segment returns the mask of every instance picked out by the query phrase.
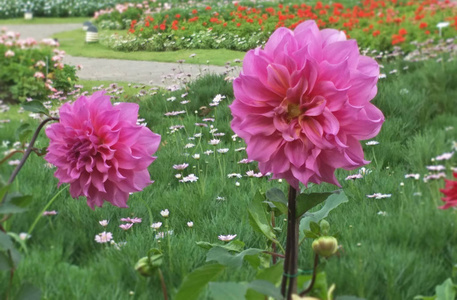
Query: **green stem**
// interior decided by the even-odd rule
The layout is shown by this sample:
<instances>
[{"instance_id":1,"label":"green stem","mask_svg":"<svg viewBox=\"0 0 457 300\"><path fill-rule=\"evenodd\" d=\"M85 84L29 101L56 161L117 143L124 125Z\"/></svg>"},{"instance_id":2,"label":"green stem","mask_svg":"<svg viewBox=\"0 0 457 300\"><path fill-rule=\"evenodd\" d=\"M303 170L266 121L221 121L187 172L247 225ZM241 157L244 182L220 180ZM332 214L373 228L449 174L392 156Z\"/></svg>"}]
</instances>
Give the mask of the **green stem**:
<instances>
[{"instance_id":1,"label":"green stem","mask_svg":"<svg viewBox=\"0 0 457 300\"><path fill-rule=\"evenodd\" d=\"M170 275L173 271L172 268L172 263L171 265L172 260L172 256L171 247L170 238L168 222L168 218L166 218L165 223L166 231L168 251L169 268L170 272L169 271Z\"/></svg>"},{"instance_id":2,"label":"green stem","mask_svg":"<svg viewBox=\"0 0 457 300\"><path fill-rule=\"evenodd\" d=\"M141 197L140 199L146 207L147 208L150 220L150 224L154 223L153 222L153 217L152 212L150 208L144 199Z\"/></svg>"},{"instance_id":3,"label":"green stem","mask_svg":"<svg viewBox=\"0 0 457 300\"><path fill-rule=\"evenodd\" d=\"M7 183L7 185L11 185L14 180L21 169L25 163L30 154L33 150L33 147L36 140L40 131L44 126L47 122L53 121L57 121L60 119L56 118L50 117L41 122L37 128L32 138L30 143L23 156L19 164L15 169L11 175ZM3 198L0 203L2 205L5 201L7 196L6 192Z\"/></svg>"},{"instance_id":4,"label":"green stem","mask_svg":"<svg viewBox=\"0 0 457 300\"><path fill-rule=\"evenodd\" d=\"M34 221L30 227L27 233L31 235L32 232L39 220L43 215L44 212L48 209L61 193L69 187L69 185L66 186L58 192L55 195L47 204L40 213L39 213Z\"/></svg>"}]
</instances>

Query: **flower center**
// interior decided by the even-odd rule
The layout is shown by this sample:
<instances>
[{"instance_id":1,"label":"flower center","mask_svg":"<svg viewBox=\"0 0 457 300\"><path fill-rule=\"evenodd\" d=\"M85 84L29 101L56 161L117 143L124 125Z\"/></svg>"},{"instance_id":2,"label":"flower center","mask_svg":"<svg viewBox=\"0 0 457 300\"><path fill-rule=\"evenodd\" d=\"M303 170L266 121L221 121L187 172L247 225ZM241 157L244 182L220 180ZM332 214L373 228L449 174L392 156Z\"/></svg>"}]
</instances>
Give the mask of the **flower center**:
<instances>
[{"instance_id":1,"label":"flower center","mask_svg":"<svg viewBox=\"0 0 457 300\"><path fill-rule=\"evenodd\" d=\"M287 113L286 111L287 116L287 120L290 121L296 118L302 114L303 113L300 108L300 106L299 104L289 103L287 106Z\"/></svg>"},{"instance_id":2,"label":"flower center","mask_svg":"<svg viewBox=\"0 0 457 300\"><path fill-rule=\"evenodd\" d=\"M72 147L70 151L71 155L69 156L74 160L86 160L84 159L91 155L89 154L92 147L91 148L91 143L89 140L77 141Z\"/></svg>"}]
</instances>

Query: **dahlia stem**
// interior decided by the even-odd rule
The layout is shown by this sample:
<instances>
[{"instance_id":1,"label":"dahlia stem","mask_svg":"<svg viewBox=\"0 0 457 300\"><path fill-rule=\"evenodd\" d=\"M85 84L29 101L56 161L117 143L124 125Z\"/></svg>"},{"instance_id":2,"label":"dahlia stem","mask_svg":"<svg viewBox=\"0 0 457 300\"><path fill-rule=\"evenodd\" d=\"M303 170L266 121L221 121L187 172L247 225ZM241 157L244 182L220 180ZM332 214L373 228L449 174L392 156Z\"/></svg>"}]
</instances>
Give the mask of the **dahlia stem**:
<instances>
[{"instance_id":1,"label":"dahlia stem","mask_svg":"<svg viewBox=\"0 0 457 300\"><path fill-rule=\"evenodd\" d=\"M7 185L11 185L14 180L32 151L33 151L33 147L39 133L46 123L50 122L51 121L57 121L60 119L51 117L42 121L37 128L30 142L28 147L25 152L19 164L15 169L11 175L7 183ZM5 201L7 196L6 192L3 198L0 203L2 205Z\"/></svg>"},{"instance_id":2,"label":"dahlia stem","mask_svg":"<svg viewBox=\"0 0 457 300\"><path fill-rule=\"evenodd\" d=\"M162 291L163 292L164 300L168 300L166 285L165 283L163 274L160 268L158 270L158 274L160 279Z\"/></svg>"},{"instance_id":3,"label":"dahlia stem","mask_svg":"<svg viewBox=\"0 0 457 300\"><path fill-rule=\"evenodd\" d=\"M281 285L281 293L286 299L290 300L293 294L297 292L297 276L298 268L297 264L298 260L298 241L299 223L296 216L296 202L297 190L290 185L288 196L288 209L286 249L285 255L284 270L283 277ZM286 292L287 284L288 284L287 294Z\"/></svg>"},{"instance_id":4,"label":"dahlia stem","mask_svg":"<svg viewBox=\"0 0 457 300\"><path fill-rule=\"evenodd\" d=\"M311 291L313 287L316 280L317 274L317 269L319 261L319 255L317 254L315 254L313 272L311 282L307 289L306 289L298 295L301 297L305 296L307 293Z\"/></svg>"}]
</instances>

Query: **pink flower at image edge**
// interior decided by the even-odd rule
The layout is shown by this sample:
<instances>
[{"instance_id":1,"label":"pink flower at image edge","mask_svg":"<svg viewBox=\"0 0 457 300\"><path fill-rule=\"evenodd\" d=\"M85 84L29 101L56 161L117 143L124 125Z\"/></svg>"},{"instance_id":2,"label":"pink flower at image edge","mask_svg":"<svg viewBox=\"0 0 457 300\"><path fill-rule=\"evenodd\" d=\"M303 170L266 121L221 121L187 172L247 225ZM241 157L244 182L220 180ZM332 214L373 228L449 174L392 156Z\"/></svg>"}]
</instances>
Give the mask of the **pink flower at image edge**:
<instances>
[{"instance_id":1,"label":"pink flower at image edge","mask_svg":"<svg viewBox=\"0 0 457 300\"><path fill-rule=\"evenodd\" d=\"M451 207L457 206L457 180L449 180L445 179L446 184L444 189L440 189L440 192L444 194L446 196L440 199L446 203L442 206L438 208L447 209ZM453 177L457 179L457 172L453 172Z\"/></svg>"},{"instance_id":2,"label":"pink flower at image edge","mask_svg":"<svg viewBox=\"0 0 457 300\"><path fill-rule=\"evenodd\" d=\"M152 156L158 148L160 143L160 136L145 127L137 125L138 110L139 106L133 103L121 103L115 106L111 104L109 96L105 95L103 90L89 97L81 96L73 104L65 103L59 110L60 118L59 122L53 124L46 129L46 134L50 140L46 160L57 167L55 175L59 180L59 184L70 183L70 193L73 198L81 196L87 197L87 203L92 209L96 206L102 206L105 200L118 207L127 207L127 201L130 193L140 191L153 182L151 179L147 168L156 158Z\"/></svg>"},{"instance_id":3,"label":"pink flower at image edge","mask_svg":"<svg viewBox=\"0 0 457 300\"><path fill-rule=\"evenodd\" d=\"M370 102L376 95L379 66L374 59L360 55L356 41L346 39L345 33L332 29L319 30L314 21L307 21L298 25L294 32L286 28L279 28L271 36L263 49L257 48L248 52L245 57L241 74L235 79L233 84L235 99L230 107L233 118L231 125L234 132L246 141L248 158L259 162L260 173L272 173L274 179L283 178L297 190L300 184L328 182L340 186L333 172L338 168L354 169L368 163L364 158L363 150L359 141L373 138L380 131L384 118L382 112Z\"/></svg>"}]
</instances>

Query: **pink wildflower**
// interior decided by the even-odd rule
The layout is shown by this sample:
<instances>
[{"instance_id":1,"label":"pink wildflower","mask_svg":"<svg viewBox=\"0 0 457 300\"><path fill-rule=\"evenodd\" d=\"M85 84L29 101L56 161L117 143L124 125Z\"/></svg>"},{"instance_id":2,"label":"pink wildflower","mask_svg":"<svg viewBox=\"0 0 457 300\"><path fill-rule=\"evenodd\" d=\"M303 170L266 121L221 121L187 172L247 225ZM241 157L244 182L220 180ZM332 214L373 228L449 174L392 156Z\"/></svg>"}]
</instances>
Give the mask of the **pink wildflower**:
<instances>
[{"instance_id":1,"label":"pink wildflower","mask_svg":"<svg viewBox=\"0 0 457 300\"><path fill-rule=\"evenodd\" d=\"M319 183L323 181L339 185L334 173L336 168L355 169L369 162L363 159L363 149L358 141L373 138L379 132L384 119L382 112L369 102L376 96L379 67L375 60L359 54L356 40L346 40L345 33L332 29L325 29L320 31L314 21L307 21L302 23L293 31L283 27L276 30L266 44L264 49L259 48L249 51L244 60L242 73L233 83L235 98L230 107L233 117L231 125L234 132L246 141L248 158L259 162L260 173L272 172L273 179L284 178L297 190L301 181L305 185L309 182Z\"/></svg>"},{"instance_id":2,"label":"pink wildflower","mask_svg":"<svg viewBox=\"0 0 457 300\"><path fill-rule=\"evenodd\" d=\"M70 183L70 195L75 198L81 196L87 197L87 203L92 209L96 206L102 206L104 200L116 206L126 207L129 193L139 191L152 183L147 167L156 159L152 155L158 148L161 137L145 127L137 125L138 105L131 103L122 103L113 107L110 101L110 97L101 92L94 93L91 97L80 96L73 104L66 103L60 109L60 121L47 128L46 133L50 140L50 144L45 159L57 167L55 174L60 183Z\"/></svg>"},{"instance_id":3,"label":"pink wildflower","mask_svg":"<svg viewBox=\"0 0 457 300\"><path fill-rule=\"evenodd\" d=\"M15 53L13 51L9 50L8 49L5 53L5 57L11 57L15 56Z\"/></svg>"}]
</instances>

